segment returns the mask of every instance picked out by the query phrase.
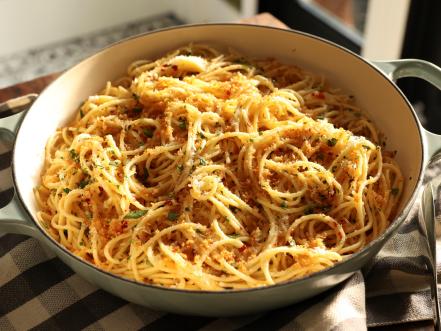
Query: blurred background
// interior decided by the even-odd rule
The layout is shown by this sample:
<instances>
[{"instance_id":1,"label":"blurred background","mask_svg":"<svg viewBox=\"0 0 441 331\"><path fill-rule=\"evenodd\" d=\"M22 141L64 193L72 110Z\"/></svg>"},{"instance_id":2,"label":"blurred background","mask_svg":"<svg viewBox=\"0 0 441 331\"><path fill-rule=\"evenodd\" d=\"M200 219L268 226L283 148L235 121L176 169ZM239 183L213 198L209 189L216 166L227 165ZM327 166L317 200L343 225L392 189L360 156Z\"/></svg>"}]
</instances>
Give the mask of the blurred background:
<instances>
[{"instance_id":1,"label":"blurred background","mask_svg":"<svg viewBox=\"0 0 441 331\"><path fill-rule=\"evenodd\" d=\"M406 58L421 58L441 66L441 20L437 17L441 10L441 1L437 0L245 0L129 0L122 1L110 0L0 0L0 11L3 15L0 24L0 88L47 74L66 69L89 55L110 44L133 35L157 29L184 24L211 22L236 22L262 12L269 12L291 28L311 33L333 41L371 60ZM431 131L441 133L441 93L427 83L411 78L402 80L398 83L416 109L424 124Z\"/></svg>"}]
</instances>

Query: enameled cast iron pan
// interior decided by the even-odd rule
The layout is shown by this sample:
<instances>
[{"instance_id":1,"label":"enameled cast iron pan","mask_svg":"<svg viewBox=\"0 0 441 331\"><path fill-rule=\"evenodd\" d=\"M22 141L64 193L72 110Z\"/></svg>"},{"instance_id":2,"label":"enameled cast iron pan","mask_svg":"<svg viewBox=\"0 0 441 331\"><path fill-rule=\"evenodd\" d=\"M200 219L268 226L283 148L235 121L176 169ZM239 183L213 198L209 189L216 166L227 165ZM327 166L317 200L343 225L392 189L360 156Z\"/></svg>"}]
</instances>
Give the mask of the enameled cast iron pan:
<instances>
[{"instance_id":1,"label":"enameled cast iron pan","mask_svg":"<svg viewBox=\"0 0 441 331\"><path fill-rule=\"evenodd\" d=\"M88 281L126 300L152 308L177 313L217 316L244 314L276 308L311 297L341 282L358 270L377 253L406 217L421 185L423 171L429 159L441 146L441 137L430 133L423 129L410 103L394 83L395 79L410 76L422 78L441 88L441 69L429 63L418 60L406 60L372 63L333 43L304 33L261 26L233 24L206 24L177 27L149 33L120 42L90 57L66 72L57 79L38 98L23 98L0 106L1 117L29 108L18 129L13 154L13 176L16 193L14 200L0 211L0 231L26 234L37 238L48 246L69 266ZM179 290L137 283L103 271L75 256L48 236L36 221L37 208L32 189L38 185L44 158L45 144L56 129L66 124L73 116L80 102L99 91L107 81L121 76L132 61L147 58L153 59L190 42L208 43L222 47L230 46L247 56L274 57L286 63L295 64L315 72L324 74L333 86L340 87L346 92L354 95L359 106L366 111L377 126L388 138L388 149L398 151L397 159L405 178L405 186L398 216L384 233L362 250L346 260L332 267L302 279L266 287L243 290L228 290L221 292Z\"/></svg>"}]
</instances>

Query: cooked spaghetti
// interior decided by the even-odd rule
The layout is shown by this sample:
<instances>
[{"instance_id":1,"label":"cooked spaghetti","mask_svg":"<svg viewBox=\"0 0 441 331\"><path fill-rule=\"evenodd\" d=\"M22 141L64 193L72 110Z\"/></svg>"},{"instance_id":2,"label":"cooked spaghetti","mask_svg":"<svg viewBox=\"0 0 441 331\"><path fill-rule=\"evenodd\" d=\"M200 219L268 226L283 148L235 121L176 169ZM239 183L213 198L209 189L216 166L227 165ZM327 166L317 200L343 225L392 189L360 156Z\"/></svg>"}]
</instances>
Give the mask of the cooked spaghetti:
<instances>
[{"instance_id":1,"label":"cooked spaghetti","mask_svg":"<svg viewBox=\"0 0 441 331\"><path fill-rule=\"evenodd\" d=\"M247 59L232 51L225 53L204 45L188 45L154 61L136 61L129 66L128 75L114 82L109 82L99 94L88 98L81 106L73 122L57 131L47 144L41 183L35 190L41 224L53 238L73 253L102 269L136 281L181 289L222 290L264 286L299 278L332 266L346 256L358 251L384 231L396 213L404 181L391 153L383 150L382 137L371 122L354 104L352 97L330 87L324 78L294 66L284 65L273 59Z\"/></svg>"}]
</instances>

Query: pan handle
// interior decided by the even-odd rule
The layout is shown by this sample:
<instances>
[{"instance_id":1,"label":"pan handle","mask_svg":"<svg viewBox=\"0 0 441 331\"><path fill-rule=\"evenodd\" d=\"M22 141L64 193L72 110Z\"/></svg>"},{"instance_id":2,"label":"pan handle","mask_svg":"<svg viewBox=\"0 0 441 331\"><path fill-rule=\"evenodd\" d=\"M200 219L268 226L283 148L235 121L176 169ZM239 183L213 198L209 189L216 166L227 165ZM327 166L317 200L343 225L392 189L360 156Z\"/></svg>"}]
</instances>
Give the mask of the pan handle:
<instances>
[{"instance_id":1,"label":"pan handle","mask_svg":"<svg viewBox=\"0 0 441 331\"><path fill-rule=\"evenodd\" d=\"M414 77L422 79L430 83L440 90L441 90L441 68L432 63L423 60L415 59L399 59L401 60L383 61L374 61L373 64L377 67L392 80L395 81L400 78L409 77ZM426 155L428 160L434 157L441 149L441 135L435 134L423 129L422 133L426 143L427 148Z\"/></svg>"},{"instance_id":2,"label":"pan handle","mask_svg":"<svg viewBox=\"0 0 441 331\"><path fill-rule=\"evenodd\" d=\"M24 111L28 110L37 98L39 94L31 93L33 94L29 94L12 99L9 100L0 104L0 118L3 118L11 116L21 112Z\"/></svg>"},{"instance_id":3,"label":"pan handle","mask_svg":"<svg viewBox=\"0 0 441 331\"><path fill-rule=\"evenodd\" d=\"M20 204L19 200L15 194L14 197L7 205L0 209L0 233L14 233L23 234L35 237L37 236L37 230L28 219Z\"/></svg>"},{"instance_id":4,"label":"pan handle","mask_svg":"<svg viewBox=\"0 0 441 331\"><path fill-rule=\"evenodd\" d=\"M24 234L32 236L37 236L36 228L32 226L21 205L18 198L14 192L10 171L5 168L2 172L0 179L0 189L3 193L2 196L6 201L12 194L13 197L8 204L0 208L0 233L15 233ZM12 116L26 110L32 105L37 96L36 94L32 94L16 98L0 104L0 118L11 116L7 120L0 120L0 141L8 146L7 150L11 150L15 138L14 131L22 116ZM1 154L2 160L9 158L8 153Z\"/></svg>"}]
</instances>

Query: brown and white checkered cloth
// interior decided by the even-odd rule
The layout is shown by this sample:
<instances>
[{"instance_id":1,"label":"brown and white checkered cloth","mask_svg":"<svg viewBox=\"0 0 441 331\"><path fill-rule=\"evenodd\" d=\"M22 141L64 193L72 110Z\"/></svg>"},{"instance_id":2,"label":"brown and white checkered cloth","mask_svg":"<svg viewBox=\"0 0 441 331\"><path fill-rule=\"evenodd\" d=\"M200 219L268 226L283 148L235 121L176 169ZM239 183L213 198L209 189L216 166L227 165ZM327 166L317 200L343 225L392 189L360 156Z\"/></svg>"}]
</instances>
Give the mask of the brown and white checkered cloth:
<instances>
[{"instance_id":1,"label":"brown and white checkered cloth","mask_svg":"<svg viewBox=\"0 0 441 331\"><path fill-rule=\"evenodd\" d=\"M16 234L0 234L0 330L146 330L278 330L362 330L370 326L377 326L432 319L428 273L424 238L417 227L417 205L412 214L389 241L371 264L337 287L306 301L277 310L255 315L231 318L216 318L184 316L154 311L127 302L91 285L72 271L35 239ZM12 193L9 167L10 157L10 144L3 140L0 146L0 205L9 199ZM427 170L427 179L432 178L441 172L437 167Z\"/></svg>"}]
</instances>

